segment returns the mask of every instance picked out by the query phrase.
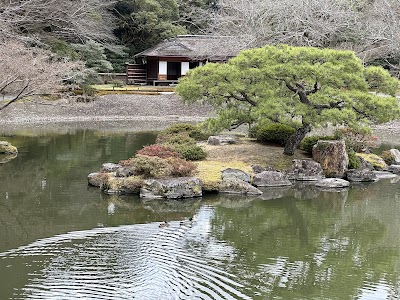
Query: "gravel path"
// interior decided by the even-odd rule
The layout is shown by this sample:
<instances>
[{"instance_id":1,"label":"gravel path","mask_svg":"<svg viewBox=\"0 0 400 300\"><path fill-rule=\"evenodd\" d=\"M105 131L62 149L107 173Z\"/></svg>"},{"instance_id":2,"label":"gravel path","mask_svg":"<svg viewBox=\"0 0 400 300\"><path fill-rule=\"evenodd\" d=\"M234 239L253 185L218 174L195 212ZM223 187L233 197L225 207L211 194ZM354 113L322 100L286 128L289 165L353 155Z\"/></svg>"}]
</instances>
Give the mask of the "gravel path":
<instances>
[{"instance_id":1,"label":"gravel path","mask_svg":"<svg viewBox=\"0 0 400 300\"><path fill-rule=\"evenodd\" d=\"M54 101L35 100L15 103L6 108L0 112L0 128L6 131L16 129L41 127L52 128L50 127L75 126L81 128L115 128L131 130L156 130L164 127L173 122L196 122L204 120L212 114L212 110L209 106L195 105L184 105L175 94L151 95L123 94L125 95L108 95L99 97L94 101L86 103L77 102L70 99L65 99Z\"/></svg>"}]
</instances>

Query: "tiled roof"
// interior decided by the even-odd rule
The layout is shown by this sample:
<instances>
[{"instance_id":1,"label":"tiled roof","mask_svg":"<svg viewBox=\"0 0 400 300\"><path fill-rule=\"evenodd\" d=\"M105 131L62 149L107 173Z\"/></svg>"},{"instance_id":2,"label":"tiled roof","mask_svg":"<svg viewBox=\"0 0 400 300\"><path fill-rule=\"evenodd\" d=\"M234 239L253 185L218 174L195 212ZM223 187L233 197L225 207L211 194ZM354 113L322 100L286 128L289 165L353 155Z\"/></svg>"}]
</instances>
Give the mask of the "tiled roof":
<instances>
[{"instance_id":1,"label":"tiled roof","mask_svg":"<svg viewBox=\"0 0 400 300\"><path fill-rule=\"evenodd\" d=\"M135 57L144 57L148 56L165 57L186 57L194 59L223 60L235 56L238 52L238 50L230 44L231 38L218 36L196 35L181 35L174 38L171 38L160 43L153 47L135 55Z\"/></svg>"}]
</instances>

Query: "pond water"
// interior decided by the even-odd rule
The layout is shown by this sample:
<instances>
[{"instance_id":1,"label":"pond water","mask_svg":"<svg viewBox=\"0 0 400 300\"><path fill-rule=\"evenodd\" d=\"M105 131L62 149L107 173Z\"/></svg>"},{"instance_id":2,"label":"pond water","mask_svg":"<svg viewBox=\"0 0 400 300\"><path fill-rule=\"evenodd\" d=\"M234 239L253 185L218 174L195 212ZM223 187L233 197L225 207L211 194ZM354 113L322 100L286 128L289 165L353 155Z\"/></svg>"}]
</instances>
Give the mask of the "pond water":
<instances>
[{"instance_id":1,"label":"pond water","mask_svg":"<svg viewBox=\"0 0 400 300\"><path fill-rule=\"evenodd\" d=\"M305 184L289 188L268 189L261 197L247 197L208 195L202 198L183 201L143 201L137 197L109 196L100 193L99 189L87 186L86 174L98 170L103 162L116 162L129 157L143 145L152 143L156 136L152 133L106 133L84 130L75 130L62 133L45 133L38 135L27 133L0 137L16 145L20 151L18 157L0 165L0 299L398 299L400 294L400 182L398 178L385 180L370 184L359 184L338 192L323 191ZM170 226L159 227L166 220Z\"/></svg>"}]
</instances>

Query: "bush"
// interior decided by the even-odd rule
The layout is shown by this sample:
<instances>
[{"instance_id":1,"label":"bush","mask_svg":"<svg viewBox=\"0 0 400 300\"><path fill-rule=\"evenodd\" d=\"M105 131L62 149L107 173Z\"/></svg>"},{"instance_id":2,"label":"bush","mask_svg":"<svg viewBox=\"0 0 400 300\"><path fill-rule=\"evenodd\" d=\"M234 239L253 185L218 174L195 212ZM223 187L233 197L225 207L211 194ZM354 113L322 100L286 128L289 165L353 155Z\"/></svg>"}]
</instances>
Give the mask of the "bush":
<instances>
[{"instance_id":1,"label":"bush","mask_svg":"<svg viewBox=\"0 0 400 300\"><path fill-rule=\"evenodd\" d=\"M182 133L161 133L157 136L156 143L159 144L170 144L168 145L175 144L191 144L195 145L197 141L193 138L192 138L186 133L180 132Z\"/></svg>"},{"instance_id":2,"label":"bush","mask_svg":"<svg viewBox=\"0 0 400 300\"><path fill-rule=\"evenodd\" d=\"M196 141L193 137L189 136L190 132L195 132L194 130L192 131L190 130L196 125L186 124L177 124L172 126L164 132L160 133L157 137L156 143L161 144L170 149L178 153L182 157L188 160L201 160L206 158L207 154L205 150L201 147L196 144Z\"/></svg>"},{"instance_id":3,"label":"bush","mask_svg":"<svg viewBox=\"0 0 400 300\"><path fill-rule=\"evenodd\" d=\"M300 149L310 154L312 154L312 149L315 144L320 140L333 140L337 139L333 136L308 136L303 139L300 145Z\"/></svg>"},{"instance_id":4,"label":"bush","mask_svg":"<svg viewBox=\"0 0 400 300\"><path fill-rule=\"evenodd\" d=\"M173 124L162 133L169 134L176 134L185 133L190 137L196 140L196 141L203 140L207 139L208 136L205 134L199 126L192 124L183 123L179 123L177 124Z\"/></svg>"},{"instance_id":5,"label":"bush","mask_svg":"<svg viewBox=\"0 0 400 300\"><path fill-rule=\"evenodd\" d=\"M268 123L264 124L258 124L253 127L249 132L250 136L255 137L258 141L266 143L274 143L284 145L290 136L295 132L295 128L291 126L283 124L277 123Z\"/></svg>"},{"instance_id":6,"label":"bush","mask_svg":"<svg viewBox=\"0 0 400 300\"><path fill-rule=\"evenodd\" d=\"M388 165L390 165L394 163L396 159L394 155L388 150L384 151L383 151L380 156L385 162Z\"/></svg>"},{"instance_id":7,"label":"bush","mask_svg":"<svg viewBox=\"0 0 400 300\"><path fill-rule=\"evenodd\" d=\"M137 151L137 154L142 155L152 156L156 156L162 158L166 158L173 157L177 158L182 156L180 154L173 150L169 147L161 145L155 144L143 147L141 150Z\"/></svg>"},{"instance_id":8,"label":"bush","mask_svg":"<svg viewBox=\"0 0 400 300\"><path fill-rule=\"evenodd\" d=\"M92 96L94 96L96 93L96 89L89 85L82 85L80 88L83 95Z\"/></svg>"},{"instance_id":9,"label":"bush","mask_svg":"<svg viewBox=\"0 0 400 300\"><path fill-rule=\"evenodd\" d=\"M188 160L193 161L202 160L206 158L207 154L207 152L201 147L195 144L191 144L188 143L184 144L173 144L169 146L173 149L173 150L177 152L184 158Z\"/></svg>"},{"instance_id":10,"label":"bush","mask_svg":"<svg viewBox=\"0 0 400 300\"><path fill-rule=\"evenodd\" d=\"M193 174L196 169L196 165L193 163L180 158L170 158L168 162L172 165L171 176L180 177L184 177L193 175Z\"/></svg>"},{"instance_id":11,"label":"bush","mask_svg":"<svg viewBox=\"0 0 400 300\"><path fill-rule=\"evenodd\" d=\"M192 175L195 169L196 169L196 165L179 157L175 157L161 158L157 156L149 156L137 154L134 158L130 158L129 160L121 161L120 164L131 168L133 174L142 178L154 178L177 177L188 176ZM132 183L134 186L137 182L141 182L136 179Z\"/></svg>"},{"instance_id":12,"label":"bush","mask_svg":"<svg viewBox=\"0 0 400 300\"><path fill-rule=\"evenodd\" d=\"M347 146L351 148L356 152L361 152L365 149L369 147L374 148L378 146L378 141L377 137L373 136L369 128L353 128L347 127L336 130L335 135L336 139L344 139Z\"/></svg>"},{"instance_id":13,"label":"bush","mask_svg":"<svg viewBox=\"0 0 400 300\"><path fill-rule=\"evenodd\" d=\"M348 168L351 169L357 169L361 167L361 162L359 158L356 155L354 150L348 147L345 148L347 148L347 152L349 160Z\"/></svg>"},{"instance_id":14,"label":"bush","mask_svg":"<svg viewBox=\"0 0 400 300\"><path fill-rule=\"evenodd\" d=\"M161 178L170 176L172 172L172 167L170 163L165 159L155 156L147 156L137 155L129 160L131 167L132 165L134 175L142 176L144 178Z\"/></svg>"}]
</instances>

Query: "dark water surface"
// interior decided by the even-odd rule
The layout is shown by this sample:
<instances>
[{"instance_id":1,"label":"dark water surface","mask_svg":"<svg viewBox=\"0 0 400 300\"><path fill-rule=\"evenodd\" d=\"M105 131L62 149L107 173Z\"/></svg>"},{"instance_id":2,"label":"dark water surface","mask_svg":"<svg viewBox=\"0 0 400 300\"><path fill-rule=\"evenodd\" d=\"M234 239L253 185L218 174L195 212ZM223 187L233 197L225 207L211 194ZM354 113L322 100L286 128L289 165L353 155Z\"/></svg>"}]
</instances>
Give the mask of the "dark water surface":
<instances>
[{"instance_id":1,"label":"dark water surface","mask_svg":"<svg viewBox=\"0 0 400 300\"><path fill-rule=\"evenodd\" d=\"M156 136L151 133L116 133L112 135L95 131L78 131L36 135L25 133L0 138L16 145L20 151L18 157L0 165L0 299L399 299L400 287L400 182L397 178L369 184L354 185L349 189L338 192L323 191L307 185L266 190L262 197L233 197L213 195L186 201L143 201L137 197L109 196L101 194L97 188L87 187L87 173L98 170L103 162L116 162L129 157L143 145L152 143ZM170 226L161 228L158 224L167 220Z\"/></svg>"}]
</instances>

